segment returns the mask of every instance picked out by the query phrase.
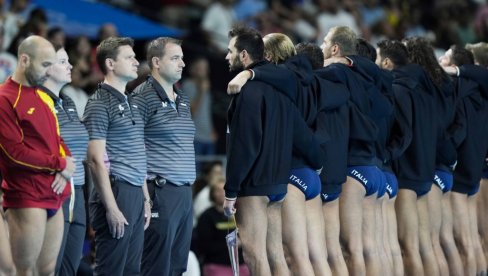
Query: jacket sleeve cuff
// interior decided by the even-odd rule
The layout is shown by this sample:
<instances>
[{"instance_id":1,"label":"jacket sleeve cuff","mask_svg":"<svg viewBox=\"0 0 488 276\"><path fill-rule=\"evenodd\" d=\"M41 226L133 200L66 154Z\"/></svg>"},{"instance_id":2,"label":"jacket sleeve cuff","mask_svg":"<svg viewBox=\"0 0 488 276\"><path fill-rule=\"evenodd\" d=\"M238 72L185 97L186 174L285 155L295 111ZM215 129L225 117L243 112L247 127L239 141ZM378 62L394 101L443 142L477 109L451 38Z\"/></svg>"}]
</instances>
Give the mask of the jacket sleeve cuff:
<instances>
[{"instance_id":1,"label":"jacket sleeve cuff","mask_svg":"<svg viewBox=\"0 0 488 276\"><path fill-rule=\"evenodd\" d=\"M232 200L233 199L237 198L237 192L233 191L230 191L226 190L225 193L225 198L228 199Z\"/></svg>"},{"instance_id":2,"label":"jacket sleeve cuff","mask_svg":"<svg viewBox=\"0 0 488 276\"><path fill-rule=\"evenodd\" d=\"M66 167L66 159L62 157L59 157L59 166L58 171L61 171L59 172L63 171Z\"/></svg>"}]
</instances>

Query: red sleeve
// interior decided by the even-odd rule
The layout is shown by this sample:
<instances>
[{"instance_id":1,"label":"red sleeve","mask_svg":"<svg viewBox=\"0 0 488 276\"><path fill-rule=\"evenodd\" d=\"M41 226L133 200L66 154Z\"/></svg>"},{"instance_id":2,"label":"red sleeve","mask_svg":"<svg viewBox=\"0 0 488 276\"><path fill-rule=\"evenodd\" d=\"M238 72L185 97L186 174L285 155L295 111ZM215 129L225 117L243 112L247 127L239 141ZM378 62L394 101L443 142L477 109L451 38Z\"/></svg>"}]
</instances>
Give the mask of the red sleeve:
<instances>
[{"instance_id":1,"label":"red sleeve","mask_svg":"<svg viewBox=\"0 0 488 276\"><path fill-rule=\"evenodd\" d=\"M24 143L24 139L22 130L19 125L16 114L10 104L4 99L0 98L0 130L0 152L2 153L4 161L9 163L9 166L15 167L19 167L36 171L46 171L50 172L61 171L66 167L66 163L65 159L59 156L51 155L47 155L39 151L27 147Z\"/></svg>"}]
</instances>

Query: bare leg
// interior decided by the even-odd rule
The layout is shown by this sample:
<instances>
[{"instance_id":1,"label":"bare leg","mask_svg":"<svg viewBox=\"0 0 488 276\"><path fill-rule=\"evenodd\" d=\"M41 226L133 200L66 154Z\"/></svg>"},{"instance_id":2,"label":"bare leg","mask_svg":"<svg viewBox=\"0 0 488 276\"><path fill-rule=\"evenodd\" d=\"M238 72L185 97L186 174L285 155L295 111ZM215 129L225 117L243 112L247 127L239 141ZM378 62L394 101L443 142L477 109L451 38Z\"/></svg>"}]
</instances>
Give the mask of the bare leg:
<instances>
[{"instance_id":1,"label":"bare leg","mask_svg":"<svg viewBox=\"0 0 488 276\"><path fill-rule=\"evenodd\" d=\"M4 220L4 215L2 210L0 210L0 275L7 275L5 276L15 275L15 268L11 252L10 243L8 239L8 231L6 223ZM1 192L0 195L1 197Z\"/></svg>"},{"instance_id":2,"label":"bare leg","mask_svg":"<svg viewBox=\"0 0 488 276\"><path fill-rule=\"evenodd\" d=\"M307 223L306 214L308 211L305 207L305 197L303 193L292 184L288 184L288 192L283 204L281 211L283 230L283 243L287 250L290 272L291 270L292 275L313 275L313 268L309 256L309 251L307 243Z\"/></svg>"},{"instance_id":3,"label":"bare leg","mask_svg":"<svg viewBox=\"0 0 488 276\"><path fill-rule=\"evenodd\" d=\"M345 258L350 275L354 275L361 276L366 275L366 269L363 251L363 245L362 240L363 234L362 229L363 221L363 203L365 195L365 189L359 182L350 177L347 177L347 181L343 186L343 190L339 199L340 229L340 239L344 242Z\"/></svg>"},{"instance_id":4,"label":"bare leg","mask_svg":"<svg viewBox=\"0 0 488 276\"><path fill-rule=\"evenodd\" d=\"M425 275L434 276L439 275L439 268L432 244L430 222L430 213L428 205L428 197L431 191L426 195L418 198L417 203L419 223L419 239L420 253L422 260Z\"/></svg>"},{"instance_id":5,"label":"bare leg","mask_svg":"<svg viewBox=\"0 0 488 276\"><path fill-rule=\"evenodd\" d=\"M307 231L309 254L311 263L316 276L328 276L333 275L327 261L327 248L325 236L325 228L322 211L322 203L319 195L313 199L306 201L306 207Z\"/></svg>"},{"instance_id":6,"label":"bare leg","mask_svg":"<svg viewBox=\"0 0 488 276\"><path fill-rule=\"evenodd\" d=\"M64 226L64 221L63 210L64 209L60 208L55 215L47 220L45 233L44 240L37 264L37 269L40 275L54 275L57 258L61 244Z\"/></svg>"},{"instance_id":7,"label":"bare leg","mask_svg":"<svg viewBox=\"0 0 488 276\"><path fill-rule=\"evenodd\" d=\"M375 193L367 197L363 201L363 210L362 231L363 253L364 258L366 267L366 273L371 276L380 275L382 271L380 261L380 255L378 251L378 243L376 235L377 227L376 214L377 194Z\"/></svg>"},{"instance_id":8,"label":"bare leg","mask_svg":"<svg viewBox=\"0 0 488 276\"><path fill-rule=\"evenodd\" d=\"M442 223L440 236L441 240L441 244L449 265L449 271L451 275L463 275L464 273L463 266L460 255L454 240L453 231L453 215L451 205L451 192L448 192L443 195L442 202Z\"/></svg>"},{"instance_id":9,"label":"bare leg","mask_svg":"<svg viewBox=\"0 0 488 276\"><path fill-rule=\"evenodd\" d=\"M322 207L325 225L325 233L328 257L328 262L332 271L332 274L336 276L348 276L348 270L344 258L340 244L339 239L340 231L339 208L339 199L334 200L334 201L323 204Z\"/></svg>"},{"instance_id":10,"label":"bare leg","mask_svg":"<svg viewBox=\"0 0 488 276\"><path fill-rule=\"evenodd\" d=\"M398 240L397 223L396 215L395 210L395 205L396 197L392 199L388 199L386 206L387 220L386 226L387 224L387 231L384 232L388 235L389 245L391 249L391 254L393 261L393 275L400 276L404 275L404 269L401 250Z\"/></svg>"},{"instance_id":11,"label":"bare leg","mask_svg":"<svg viewBox=\"0 0 488 276\"><path fill-rule=\"evenodd\" d=\"M12 255L18 276L32 276L37 275L37 263L42 247L46 229L47 217L47 213L45 209L33 208L14 209L12 208L7 210L6 214L9 230Z\"/></svg>"},{"instance_id":12,"label":"bare leg","mask_svg":"<svg viewBox=\"0 0 488 276\"><path fill-rule=\"evenodd\" d=\"M486 215L488 211L488 179L482 178L480 185L480 190L478 194L477 207L478 224L479 232L481 236L481 241L483 248L486 261L488 264L488 216Z\"/></svg>"},{"instance_id":13,"label":"bare leg","mask_svg":"<svg viewBox=\"0 0 488 276\"><path fill-rule=\"evenodd\" d=\"M268 199L265 197L252 196L248 197L239 197L236 202L237 206L236 218L239 230L240 239L242 243L243 257L252 275L257 275L270 276L271 272L266 252L266 239L268 222L267 221L267 211Z\"/></svg>"},{"instance_id":14,"label":"bare leg","mask_svg":"<svg viewBox=\"0 0 488 276\"><path fill-rule=\"evenodd\" d=\"M469 212L467 195L455 192L451 192L451 200L453 215L453 228L454 238L458 248L463 264L465 275L476 275L476 259L474 255L474 250L471 238L471 235L469 223Z\"/></svg>"},{"instance_id":15,"label":"bare leg","mask_svg":"<svg viewBox=\"0 0 488 276\"><path fill-rule=\"evenodd\" d=\"M479 193L475 194L475 195L468 197L469 219L469 224L471 232L471 238L473 243L474 253L476 258L477 268L477 275L486 275L487 271L487 265L483 250L481 243L480 236L478 230L476 203L477 199Z\"/></svg>"},{"instance_id":16,"label":"bare leg","mask_svg":"<svg viewBox=\"0 0 488 276\"><path fill-rule=\"evenodd\" d=\"M399 189L397 199L395 204L395 208L397 220L398 240L403 253L403 259L405 275L420 276L424 275L424 272L420 255L419 242L419 225L417 209L417 195L414 191L407 189Z\"/></svg>"},{"instance_id":17,"label":"bare leg","mask_svg":"<svg viewBox=\"0 0 488 276\"><path fill-rule=\"evenodd\" d=\"M386 193L380 198L376 199L375 205L376 219L376 228L377 226L376 235L377 245L379 257L380 262L381 262L380 266L382 269L382 275L393 275L393 262L387 234L387 227L386 204L388 196Z\"/></svg>"},{"instance_id":18,"label":"bare leg","mask_svg":"<svg viewBox=\"0 0 488 276\"><path fill-rule=\"evenodd\" d=\"M449 269L446 258L442 249L440 241L440 234L442 222L442 202L443 192L438 186L434 184L431 190L427 195L428 206L430 222L430 232L432 243L432 245L437 262L439 270L440 275L449 275Z\"/></svg>"},{"instance_id":19,"label":"bare leg","mask_svg":"<svg viewBox=\"0 0 488 276\"><path fill-rule=\"evenodd\" d=\"M268 259L272 275L277 276L284 276L289 275L289 270L285 259L283 246L282 231L282 213L281 215L282 202L269 202L267 209L268 225L266 241L266 246Z\"/></svg>"}]
</instances>

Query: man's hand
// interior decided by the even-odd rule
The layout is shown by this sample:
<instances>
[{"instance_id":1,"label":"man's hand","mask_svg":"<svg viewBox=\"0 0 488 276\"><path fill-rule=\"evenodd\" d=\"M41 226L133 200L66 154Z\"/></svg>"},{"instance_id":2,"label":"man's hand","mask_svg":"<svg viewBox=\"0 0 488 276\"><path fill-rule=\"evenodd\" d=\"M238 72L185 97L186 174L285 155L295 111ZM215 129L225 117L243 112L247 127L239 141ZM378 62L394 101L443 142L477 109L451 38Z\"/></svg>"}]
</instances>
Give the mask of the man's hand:
<instances>
[{"instance_id":1,"label":"man's hand","mask_svg":"<svg viewBox=\"0 0 488 276\"><path fill-rule=\"evenodd\" d=\"M456 66L452 65L453 66L448 66L442 67L446 73L452 76L456 76L458 74L458 70Z\"/></svg>"},{"instance_id":2,"label":"man's hand","mask_svg":"<svg viewBox=\"0 0 488 276\"><path fill-rule=\"evenodd\" d=\"M151 202L149 201L145 201L144 204L144 213L145 219L144 230L146 230L150 224L151 216Z\"/></svg>"},{"instance_id":3,"label":"man's hand","mask_svg":"<svg viewBox=\"0 0 488 276\"><path fill-rule=\"evenodd\" d=\"M68 181L65 177L60 174L62 173L57 173L56 172L54 181L53 181L51 186L54 192L59 195L60 194L64 191L65 188Z\"/></svg>"},{"instance_id":4,"label":"man's hand","mask_svg":"<svg viewBox=\"0 0 488 276\"><path fill-rule=\"evenodd\" d=\"M324 67L325 67L331 64L336 63L341 63L347 65L351 64L350 63L348 59L344 57L331 57L329 58L324 60Z\"/></svg>"},{"instance_id":5,"label":"man's hand","mask_svg":"<svg viewBox=\"0 0 488 276\"><path fill-rule=\"evenodd\" d=\"M228 85L227 92L230 95L236 94L240 92L242 88L246 83L252 76L249 70L245 70L241 72L230 81Z\"/></svg>"},{"instance_id":6,"label":"man's hand","mask_svg":"<svg viewBox=\"0 0 488 276\"><path fill-rule=\"evenodd\" d=\"M65 169L61 172L61 174L65 179L69 180L73 175L75 171L76 167L75 162L74 164L75 159L69 156L68 156L64 159L66 159L66 165Z\"/></svg>"},{"instance_id":7,"label":"man's hand","mask_svg":"<svg viewBox=\"0 0 488 276\"><path fill-rule=\"evenodd\" d=\"M229 217L235 214L236 212L235 206L236 200L237 199L228 199L226 198L223 205L224 210L224 214L228 217Z\"/></svg>"},{"instance_id":8,"label":"man's hand","mask_svg":"<svg viewBox=\"0 0 488 276\"><path fill-rule=\"evenodd\" d=\"M122 213L118 208L118 207L113 208L115 209L107 209L106 213L106 217L108 224L110 233L111 233L113 238L119 239L123 237L124 235L125 229L125 225L129 225L129 224L126 219Z\"/></svg>"}]
</instances>

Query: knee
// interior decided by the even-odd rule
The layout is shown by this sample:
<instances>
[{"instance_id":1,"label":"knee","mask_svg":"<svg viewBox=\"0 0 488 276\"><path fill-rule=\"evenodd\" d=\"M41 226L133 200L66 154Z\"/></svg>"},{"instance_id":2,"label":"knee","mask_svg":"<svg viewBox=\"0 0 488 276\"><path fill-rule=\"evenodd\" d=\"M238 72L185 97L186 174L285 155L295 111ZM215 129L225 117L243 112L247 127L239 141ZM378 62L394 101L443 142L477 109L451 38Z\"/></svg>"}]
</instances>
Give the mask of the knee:
<instances>
[{"instance_id":1,"label":"knee","mask_svg":"<svg viewBox=\"0 0 488 276\"><path fill-rule=\"evenodd\" d=\"M0 270L0 275L10 276L14 276L16 275L16 271L14 266L12 264L11 266L1 267Z\"/></svg>"},{"instance_id":2,"label":"knee","mask_svg":"<svg viewBox=\"0 0 488 276\"><path fill-rule=\"evenodd\" d=\"M363 245L363 254L366 259L370 259L375 258L378 256L378 251L375 243L373 242L366 241Z\"/></svg>"},{"instance_id":3,"label":"knee","mask_svg":"<svg viewBox=\"0 0 488 276\"><path fill-rule=\"evenodd\" d=\"M52 263L45 265L41 267L38 267L38 271L39 275L54 275L55 273L55 262L52 262Z\"/></svg>"}]
</instances>

